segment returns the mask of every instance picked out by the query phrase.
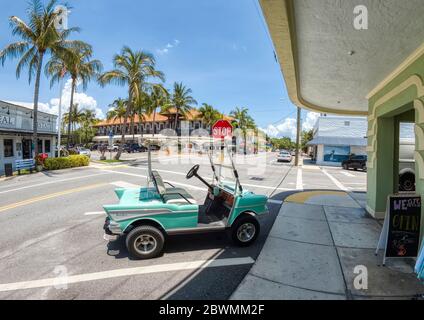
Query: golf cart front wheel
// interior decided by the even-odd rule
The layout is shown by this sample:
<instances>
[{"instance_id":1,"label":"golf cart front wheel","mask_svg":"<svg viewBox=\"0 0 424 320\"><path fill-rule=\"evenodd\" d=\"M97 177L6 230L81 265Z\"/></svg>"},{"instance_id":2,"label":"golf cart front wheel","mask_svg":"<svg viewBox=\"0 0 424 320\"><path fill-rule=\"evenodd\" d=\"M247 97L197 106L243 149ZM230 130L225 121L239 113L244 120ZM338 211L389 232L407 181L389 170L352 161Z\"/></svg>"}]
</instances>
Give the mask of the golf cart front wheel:
<instances>
[{"instance_id":1,"label":"golf cart front wheel","mask_svg":"<svg viewBox=\"0 0 424 320\"><path fill-rule=\"evenodd\" d=\"M126 239L126 246L131 256L138 259L150 259L156 257L160 255L163 249L165 241L165 237L161 230L152 226L139 226L130 231Z\"/></svg>"},{"instance_id":2,"label":"golf cart front wheel","mask_svg":"<svg viewBox=\"0 0 424 320\"><path fill-rule=\"evenodd\" d=\"M231 228L231 237L234 243L239 246L243 247L250 246L257 238L259 234L260 230L260 225L257 219L252 216L247 215L238 218Z\"/></svg>"}]
</instances>

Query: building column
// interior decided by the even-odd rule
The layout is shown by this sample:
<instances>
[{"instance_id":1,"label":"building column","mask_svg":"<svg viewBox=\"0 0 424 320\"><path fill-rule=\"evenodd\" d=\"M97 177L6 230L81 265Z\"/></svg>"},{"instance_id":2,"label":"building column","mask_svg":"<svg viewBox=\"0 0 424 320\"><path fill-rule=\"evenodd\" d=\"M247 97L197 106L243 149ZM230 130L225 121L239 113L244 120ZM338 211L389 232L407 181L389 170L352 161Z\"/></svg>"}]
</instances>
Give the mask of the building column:
<instances>
[{"instance_id":1,"label":"building column","mask_svg":"<svg viewBox=\"0 0 424 320\"><path fill-rule=\"evenodd\" d=\"M387 200L387 196L393 193L395 189L394 186L395 181L394 176L395 158L394 160L395 150L395 144L399 142L398 130L395 130L395 126L396 122L394 117L388 117L386 118L380 117L375 120L377 123L377 127L375 144L375 157L369 156L369 161L373 162L371 166L368 166L367 181L368 188L367 195L367 210L376 218L384 218L386 209Z\"/></svg>"},{"instance_id":2,"label":"building column","mask_svg":"<svg viewBox=\"0 0 424 320\"><path fill-rule=\"evenodd\" d=\"M415 116L415 126L416 146L415 159L416 193L422 195L422 201L421 224L421 235L424 236L424 101L424 97L419 98L414 101Z\"/></svg>"}]
</instances>

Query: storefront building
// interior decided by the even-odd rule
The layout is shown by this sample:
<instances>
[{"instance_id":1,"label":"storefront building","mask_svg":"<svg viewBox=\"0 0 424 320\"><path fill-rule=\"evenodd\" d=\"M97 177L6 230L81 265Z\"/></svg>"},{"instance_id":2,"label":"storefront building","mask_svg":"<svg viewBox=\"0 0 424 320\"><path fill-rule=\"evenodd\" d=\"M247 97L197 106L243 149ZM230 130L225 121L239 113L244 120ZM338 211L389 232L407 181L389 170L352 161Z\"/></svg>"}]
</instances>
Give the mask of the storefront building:
<instances>
[{"instance_id":1,"label":"storefront building","mask_svg":"<svg viewBox=\"0 0 424 320\"><path fill-rule=\"evenodd\" d=\"M313 158L317 165L340 166L343 161L348 159L353 155L366 155L367 140L365 136L367 131L367 122L366 118L354 117L341 117L323 116L318 119L314 129L314 138L308 145L313 146Z\"/></svg>"},{"instance_id":2,"label":"storefront building","mask_svg":"<svg viewBox=\"0 0 424 320\"><path fill-rule=\"evenodd\" d=\"M415 154L416 192L424 197L424 31L422 19L424 15L424 7L421 0L398 1L394 0L377 1L373 0L354 1L318 0L311 1L301 0L261 0L261 5L275 48L291 100L299 107L326 114L352 115L367 116L367 135L367 211L378 219L384 217L388 195L398 192L399 166L399 135L401 123L413 123L415 133ZM424 231L424 205L423 208L421 227Z\"/></svg>"},{"instance_id":3,"label":"storefront building","mask_svg":"<svg viewBox=\"0 0 424 320\"><path fill-rule=\"evenodd\" d=\"M14 170L16 166L16 160L29 159L34 159L34 151L32 147L33 121L33 110L17 105L0 100L0 176L4 174L5 164L11 164ZM38 112L38 128L39 138L37 146L39 153L46 153L49 157L53 157L55 153L56 138L57 116L42 112Z\"/></svg>"}]
</instances>

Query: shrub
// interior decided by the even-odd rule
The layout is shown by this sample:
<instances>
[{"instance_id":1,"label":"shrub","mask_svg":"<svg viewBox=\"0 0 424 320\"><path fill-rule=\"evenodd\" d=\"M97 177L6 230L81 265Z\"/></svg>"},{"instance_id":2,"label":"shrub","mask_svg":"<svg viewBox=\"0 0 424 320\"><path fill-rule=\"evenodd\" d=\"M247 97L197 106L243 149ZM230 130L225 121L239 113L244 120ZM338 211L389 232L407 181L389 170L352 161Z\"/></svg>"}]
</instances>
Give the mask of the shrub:
<instances>
[{"instance_id":1,"label":"shrub","mask_svg":"<svg viewBox=\"0 0 424 320\"><path fill-rule=\"evenodd\" d=\"M58 170L70 168L88 166L90 161L88 157L80 155L70 155L72 156L57 158L49 158L45 160L44 164L44 168L47 170Z\"/></svg>"}]
</instances>

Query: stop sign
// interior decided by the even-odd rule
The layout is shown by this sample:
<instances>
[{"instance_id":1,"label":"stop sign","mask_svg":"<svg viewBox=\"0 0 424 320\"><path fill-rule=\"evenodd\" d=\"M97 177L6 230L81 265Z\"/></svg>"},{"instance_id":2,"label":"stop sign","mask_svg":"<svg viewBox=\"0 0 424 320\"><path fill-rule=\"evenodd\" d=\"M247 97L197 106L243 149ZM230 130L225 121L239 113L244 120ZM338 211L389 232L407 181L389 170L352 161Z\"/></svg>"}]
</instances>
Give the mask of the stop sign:
<instances>
[{"instance_id":1,"label":"stop sign","mask_svg":"<svg viewBox=\"0 0 424 320\"><path fill-rule=\"evenodd\" d=\"M218 120L212 128L212 132L213 138L218 139L222 139L228 137L232 137L233 133L233 128L230 122L226 120Z\"/></svg>"}]
</instances>

